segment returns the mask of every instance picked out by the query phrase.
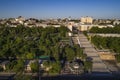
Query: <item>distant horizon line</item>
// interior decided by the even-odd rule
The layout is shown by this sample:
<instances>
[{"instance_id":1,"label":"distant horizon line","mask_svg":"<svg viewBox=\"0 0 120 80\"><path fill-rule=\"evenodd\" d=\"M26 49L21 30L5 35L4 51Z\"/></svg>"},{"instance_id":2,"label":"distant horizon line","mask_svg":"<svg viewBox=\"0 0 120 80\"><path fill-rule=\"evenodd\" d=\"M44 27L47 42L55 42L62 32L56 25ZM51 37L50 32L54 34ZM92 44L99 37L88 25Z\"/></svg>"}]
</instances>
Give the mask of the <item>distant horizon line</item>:
<instances>
[{"instance_id":1,"label":"distant horizon line","mask_svg":"<svg viewBox=\"0 0 120 80\"><path fill-rule=\"evenodd\" d=\"M96 18L92 16L86 16L74 17L68 16L70 17L45 17L47 18L34 17L30 16L32 17L28 17L22 16L20 14L20 16L12 17L0 17L0 19L4 19L17 18L21 16L21 17L25 18L26 19L34 18L35 19L44 19L42 20L47 19L67 19L65 18L70 19L68 18L72 19L76 19L76 20L81 18L84 17L92 17L94 19L120 19L119 17L117 18L111 18L113 17L109 18L101 18L103 17L99 18Z\"/></svg>"}]
</instances>

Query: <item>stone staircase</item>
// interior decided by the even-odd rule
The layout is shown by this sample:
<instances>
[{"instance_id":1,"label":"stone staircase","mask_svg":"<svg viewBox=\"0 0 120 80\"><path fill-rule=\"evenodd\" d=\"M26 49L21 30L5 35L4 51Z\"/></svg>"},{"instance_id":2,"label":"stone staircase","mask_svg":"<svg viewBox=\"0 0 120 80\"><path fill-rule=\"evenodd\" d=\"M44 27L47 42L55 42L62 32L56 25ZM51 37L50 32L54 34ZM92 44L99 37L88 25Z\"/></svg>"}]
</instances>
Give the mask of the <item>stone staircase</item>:
<instances>
[{"instance_id":1,"label":"stone staircase","mask_svg":"<svg viewBox=\"0 0 120 80\"><path fill-rule=\"evenodd\" d=\"M93 63L92 72L109 72L109 70L102 60L100 58L97 51L95 49L92 45L88 40L86 37L87 36L85 36L81 33L82 34L78 34L80 35L78 36L81 47L85 48L84 49L84 53L88 56L86 57L90 57L91 58Z\"/></svg>"}]
</instances>

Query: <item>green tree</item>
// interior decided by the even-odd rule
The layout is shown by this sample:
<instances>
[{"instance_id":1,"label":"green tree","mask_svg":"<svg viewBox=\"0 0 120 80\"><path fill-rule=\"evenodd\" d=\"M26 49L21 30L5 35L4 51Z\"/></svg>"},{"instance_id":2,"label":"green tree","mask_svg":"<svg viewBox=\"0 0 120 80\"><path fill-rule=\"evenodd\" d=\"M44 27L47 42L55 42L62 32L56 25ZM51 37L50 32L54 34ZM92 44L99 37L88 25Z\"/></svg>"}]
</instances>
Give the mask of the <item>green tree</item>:
<instances>
[{"instance_id":1,"label":"green tree","mask_svg":"<svg viewBox=\"0 0 120 80\"><path fill-rule=\"evenodd\" d=\"M85 71L91 72L92 68L92 62L90 61L85 61L84 64Z\"/></svg>"},{"instance_id":2,"label":"green tree","mask_svg":"<svg viewBox=\"0 0 120 80\"><path fill-rule=\"evenodd\" d=\"M29 59L34 59L35 58L35 54L33 53L26 53L26 58Z\"/></svg>"},{"instance_id":3,"label":"green tree","mask_svg":"<svg viewBox=\"0 0 120 80\"><path fill-rule=\"evenodd\" d=\"M72 61L73 60L75 56L75 52L73 48L69 47L65 47L65 51L67 58L68 61Z\"/></svg>"},{"instance_id":4,"label":"green tree","mask_svg":"<svg viewBox=\"0 0 120 80\"><path fill-rule=\"evenodd\" d=\"M22 60L17 60L17 64L15 65L13 69L14 69L15 72L19 72L24 71L24 61Z\"/></svg>"},{"instance_id":5,"label":"green tree","mask_svg":"<svg viewBox=\"0 0 120 80\"><path fill-rule=\"evenodd\" d=\"M57 61L55 64L55 62L50 64L52 67L52 69L50 69L50 73L60 73L61 67L60 62Z\"/></svg>"},{"instance_id":6,"label":"green tree","mask_svg":"<svg viewBox=\"0 0 120 80\"><path fill-rule=\"evenodd\" d=\"M32 70L32 72L38 72L39 70L39 65L38 61L35 62L30 64L30 66Z\"/></svg>"}]
</instances>

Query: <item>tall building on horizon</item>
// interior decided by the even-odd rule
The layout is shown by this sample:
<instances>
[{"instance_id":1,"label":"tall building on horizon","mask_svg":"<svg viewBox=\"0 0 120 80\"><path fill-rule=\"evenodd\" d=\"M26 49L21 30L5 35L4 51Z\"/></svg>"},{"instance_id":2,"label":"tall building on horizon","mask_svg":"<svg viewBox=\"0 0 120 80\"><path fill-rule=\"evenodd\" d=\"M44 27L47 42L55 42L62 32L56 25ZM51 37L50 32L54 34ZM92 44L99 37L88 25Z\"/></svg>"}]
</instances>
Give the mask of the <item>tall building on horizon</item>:
<instances>
[{"instance_id":1,"label":"tall building on horizon","mask_svg":"<svg viewBox=\"0 0 120 80\"><path fill-rule=\"evenodd\" d=\"M80 23L87 24L92 24L93 22L93 18L91 17L85 16L87 17L81 17L80 21L82 22Z\"/></svg>"}]
</instances>

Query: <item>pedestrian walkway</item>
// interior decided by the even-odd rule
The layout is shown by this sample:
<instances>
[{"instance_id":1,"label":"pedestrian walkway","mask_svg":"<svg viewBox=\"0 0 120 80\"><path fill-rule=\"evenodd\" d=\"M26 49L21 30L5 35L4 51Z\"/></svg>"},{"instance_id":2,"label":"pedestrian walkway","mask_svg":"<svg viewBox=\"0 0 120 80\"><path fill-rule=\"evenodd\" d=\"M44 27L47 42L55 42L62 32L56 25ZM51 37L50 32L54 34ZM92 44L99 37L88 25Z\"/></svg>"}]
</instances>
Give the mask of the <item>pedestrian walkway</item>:
<instances>
[{"instance_id":1,"label":"pedestrian walkway","mask_svg":"<svg viewBox=\"0 0 120 80\"><path fill-rule=\"evenodd\" d=\"M100 58L97 51L96 50L88 40L86 36L83 36L85 35L81 33L79 34L78 35L78 39L77 37L78 43L80 46L81 47L85 48L84 49L84 53L88 56L87 57L91 58L93 63L92 72L109 72L109 70L102 60Z\"/></svg>"}]
</instances>

